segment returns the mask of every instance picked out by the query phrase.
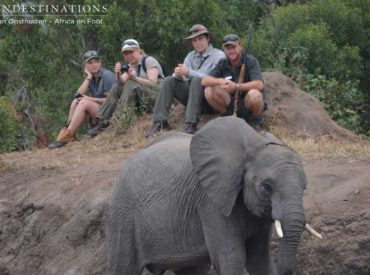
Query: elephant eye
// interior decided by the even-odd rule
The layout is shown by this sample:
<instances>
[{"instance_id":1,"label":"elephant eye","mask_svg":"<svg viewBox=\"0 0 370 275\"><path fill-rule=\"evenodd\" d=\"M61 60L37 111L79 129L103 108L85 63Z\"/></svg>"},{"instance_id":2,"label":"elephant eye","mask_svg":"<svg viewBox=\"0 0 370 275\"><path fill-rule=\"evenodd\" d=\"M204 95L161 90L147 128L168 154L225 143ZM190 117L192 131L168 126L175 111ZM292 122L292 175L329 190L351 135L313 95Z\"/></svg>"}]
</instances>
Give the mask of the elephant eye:
<instances>
[{"instance_id":1,"label":"elephant eye","mask_svg":"<svg viewBox=\"0 0 370 275\"><path fill-rule=\"evenodd\" d=\"M265 192L270 193L274 192L273 191L271 183L271 181L267 180L266 180L261 183L261 184Z\"/></svg>"}]
</instances>

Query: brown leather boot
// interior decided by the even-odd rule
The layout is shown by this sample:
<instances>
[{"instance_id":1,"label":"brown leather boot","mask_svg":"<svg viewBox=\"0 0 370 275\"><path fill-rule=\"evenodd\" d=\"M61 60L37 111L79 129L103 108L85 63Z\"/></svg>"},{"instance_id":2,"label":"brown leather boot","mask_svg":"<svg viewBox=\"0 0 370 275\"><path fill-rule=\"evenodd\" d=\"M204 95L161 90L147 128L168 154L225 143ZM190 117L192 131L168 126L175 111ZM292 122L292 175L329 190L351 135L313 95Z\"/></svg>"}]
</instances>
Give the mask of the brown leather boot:
<instances>
[{"instance_id":1,"label":"brown leather boot","mask_svg":"<svg viewBox=\"0 0 370 275\"><path fill-rule=\"evenodd\" d=\"M48 148L50 149L54 149L62 147L68 143L69 142L76 140L75 132L65 127L63 128L62 128L58 135L56 142L49 144Z\"/></svg>"}]
</instances>

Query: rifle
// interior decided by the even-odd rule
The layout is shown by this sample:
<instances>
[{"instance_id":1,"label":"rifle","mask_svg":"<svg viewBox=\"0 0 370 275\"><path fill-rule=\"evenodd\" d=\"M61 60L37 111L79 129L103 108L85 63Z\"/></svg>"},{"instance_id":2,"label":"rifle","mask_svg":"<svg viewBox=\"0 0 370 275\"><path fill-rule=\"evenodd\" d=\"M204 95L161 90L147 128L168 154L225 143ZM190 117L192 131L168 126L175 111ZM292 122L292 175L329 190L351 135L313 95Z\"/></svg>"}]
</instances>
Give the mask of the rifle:
<instances>
[{"instance_id":1,"label":"rifle","mask_svg":"<svg viewBox=\"0 0 370 275\"><path fill-rule=\"evenodd\" d=\"M247 63L247 56L250 44L250 42L253 30L253 25L251 24L249 24L249 28L248 28L246 45L242 61L242 64L238 80L238 83L236 91L234 95L234 111L233 116L237 117L238 103L238 99L240 92L240 84L243 83L244 77L248 70Z\"/></svg>"}]
</instances>

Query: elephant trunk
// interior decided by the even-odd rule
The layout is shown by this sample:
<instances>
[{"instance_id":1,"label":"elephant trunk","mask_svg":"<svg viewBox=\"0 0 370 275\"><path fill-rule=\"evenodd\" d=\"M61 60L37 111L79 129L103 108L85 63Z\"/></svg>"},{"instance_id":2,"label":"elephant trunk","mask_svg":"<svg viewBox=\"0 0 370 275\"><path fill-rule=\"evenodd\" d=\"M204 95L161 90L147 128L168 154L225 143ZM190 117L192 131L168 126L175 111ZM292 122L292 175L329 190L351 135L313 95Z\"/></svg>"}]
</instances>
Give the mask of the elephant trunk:
<instances>
[{"instance_id":1,"label":"elephant trunk","mask_svg":"<svg viewBox=\"0 0 370 275\"><path fill-rule=\"evenodd\" d=\"M289 275L294 273L295 262L295 258L302 232L304 228L305 222L305 218L302 204L298 205L289 205L289 208L285 211L283 220L282 221L283 238L279 241L277 259L277 271L279 275Z\"/></svg>"}]
</instances>

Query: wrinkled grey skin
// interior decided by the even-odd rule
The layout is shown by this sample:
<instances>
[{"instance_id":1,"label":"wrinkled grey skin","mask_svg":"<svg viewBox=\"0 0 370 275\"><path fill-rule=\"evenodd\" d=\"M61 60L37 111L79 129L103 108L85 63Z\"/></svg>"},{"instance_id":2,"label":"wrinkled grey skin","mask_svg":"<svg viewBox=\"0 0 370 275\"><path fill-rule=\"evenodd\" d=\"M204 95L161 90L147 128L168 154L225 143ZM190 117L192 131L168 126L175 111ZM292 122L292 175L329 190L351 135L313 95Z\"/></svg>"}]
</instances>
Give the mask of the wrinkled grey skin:
<instances>
[{"instance_id":1,"label":"wrinkled grey skin","mask_svg":"<svg viewBox=\"0 0 370 275\"><path fill-rule=\"evenodd\" d=\"M200 275L206 273L211 259L218 274L225 275L242 275L245 267L250 274L294 274L295 256L305 222L303 206L303 194L306 181L300 158L294 151L283 144L271 134L266 138L258 134L242 120L234 117L222 117L209 122L195 136L179 133L164 135L130 159L126 164L113 191L109 209L108 226L108 256L111 273L115 275L140 275L145 266L155 274L161 274L167 269L173 270L178 274ZM272 267L269 248L272 222L277 219L281 221L284 237L280 240L276 268Z\"/></svg>"}]
</instances>

